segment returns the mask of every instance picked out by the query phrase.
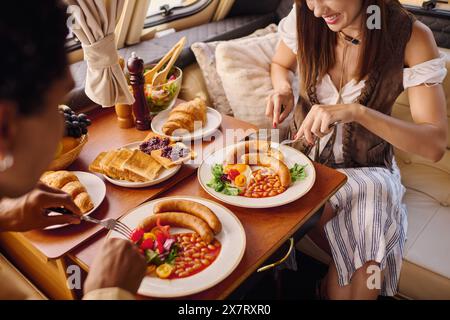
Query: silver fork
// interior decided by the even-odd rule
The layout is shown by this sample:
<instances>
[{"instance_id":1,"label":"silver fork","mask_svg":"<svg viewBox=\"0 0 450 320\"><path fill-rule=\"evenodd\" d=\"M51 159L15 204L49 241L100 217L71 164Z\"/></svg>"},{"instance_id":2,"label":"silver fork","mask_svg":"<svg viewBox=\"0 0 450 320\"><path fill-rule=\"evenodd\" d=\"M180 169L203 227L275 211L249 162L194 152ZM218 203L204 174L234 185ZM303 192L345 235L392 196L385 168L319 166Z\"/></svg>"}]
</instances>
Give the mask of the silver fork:
<instances>
[{"instance_id":1,"label":"silver fork","mask_svg":"<svg viewBox=\"0 0 450 320\"><path fill-rule=\"evenodd\" d=\"M112 219L99 220L88 216L78 216L74 214L68 210L63 208L51 208L47 209L47 213L52 213L52 212L71 216L78 219L92 223L98 224L107 229L119 233L125 237L125 238L130 239L131 235L134 232L127 225L122 222Z\"/></svg>"},{"instance_id":2,"label":"silver fork","mask_svg":"<svg viewBox=\"0 0 450 320\"><path fill-rule=\"evenodd\" d=\"M292 144L301 140L302 139L304 139L304 136L302 136L296 139L288 139L281 142L280 145L285 145ZM340 123L340 121L337 121L329 125L329 129L331 129L336 126L336 125ZM315 139L315 144L321 138L317 137Z\"/></svg>"},{"instance_id":3,"label":"silver fork","mask_svg":"<svg viewBox=\"0 0 450 320\"><path fill-rule=\"evenodd\" d=\"M127 226L123 223L114 219L99 220L86 215L80 216L74 214L68 210L64 208L51 208L47 209L47 214L52 212L66 215L70 215L78 219L103 226L105 228L112 231L115 231L129 239L133 231Z\"/></svg>"},{"instance_id":4,"label":"silver fork","mask_svg":"<svg viewBox=\"0 0 450 320\"><path fill-rule=\"evenodd\" d=\"M100 220L87 216L80 216L81 220L89 222L96 224L98 224L109 230L114 231L126 237L126 239L130 239L131 235L133 231L126 225L120 221L114 219L110 219Z\"/></svg>"}]
</instances>

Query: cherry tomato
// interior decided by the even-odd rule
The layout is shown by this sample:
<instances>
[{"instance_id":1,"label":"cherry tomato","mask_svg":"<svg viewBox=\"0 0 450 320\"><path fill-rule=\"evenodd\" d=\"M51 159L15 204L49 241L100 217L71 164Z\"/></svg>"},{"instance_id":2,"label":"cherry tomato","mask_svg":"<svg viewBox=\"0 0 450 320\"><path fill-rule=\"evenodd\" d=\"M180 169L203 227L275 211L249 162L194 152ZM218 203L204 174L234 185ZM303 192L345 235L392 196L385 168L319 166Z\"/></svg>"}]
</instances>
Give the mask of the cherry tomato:
<instances>
[{"instance_id":1,"label":"cherry tomato","mask_svg":"<svg viewBox=\"0 0 450 320\"><path fill-rule=\"evenodd\" d=\"M165 236L161 233L159 233L155 236L157 237L156 244L157 242L157 248L159 252L159 254L162 254L164 251L164 244L166 240Z\"/></svg>"},{"instance_id":2,"label":"cherry tomato","mask_svg":"<svg viewBox=\"0 0 450 320\"><path fill-rule=\"evenodd\" d=\"M140 229L135 229L132 234L131 233L130 239L132 242L137 243L141 240L144 235L144 230Z\"/></svg>"},{"instance_id":3,"label":"cherry tomato","mask_svg":"<svg viewBox=\"0 0 450 320\"><path fill-rule=\"evenodd\" d=\"M147 239L145 239L140 246L140 247L142 250L146 250L148 249L153 250L154 244L154 240L149 238Z\"/></svg>"},{"instance_id":4,"label":"cherry tomato","mask_svg":"<svg viewBox=\"0 0 450 320\"><path fill-rule=\"evenodd\" d=\"M146 272L149 276L150 275L156 270L156 266L152 264L153 265L149 265L147 268Z\"/></svg>"},{"instance_id":5,"label":"cherry tomato","mask_svg":"<svg viewBox=\"0 0 450 320\"><path fill-rule=\"evenodd\" d=\"M235 169L231 169L228 173L228 175L230 179L230 180L234 180L236 177L240 175L240 172L239 171Z\"/></svg>"},{"instance_id":6,"label":"cherry tomato","mask_svg":"<svg viewBox=\"0 0 450 320\"><path fill-rule=\"evenodd\" d=\"M156 236L153 233L149 232L147 234L146 232L143 236L143 238L144 240L149 239L156 240Z\"/></svg>"},{"instance_id":7,"label":"cherry tomato","mask_svg":"<svg viewBox=\"0 0 450 320\"><path fill-rule=\"evenodd\" d=\"M159 278L166 279L171 275L174 269L175 268L171 265L166 263L161 265L156 268L156 273Z\"/></svg>"}]
</instances>

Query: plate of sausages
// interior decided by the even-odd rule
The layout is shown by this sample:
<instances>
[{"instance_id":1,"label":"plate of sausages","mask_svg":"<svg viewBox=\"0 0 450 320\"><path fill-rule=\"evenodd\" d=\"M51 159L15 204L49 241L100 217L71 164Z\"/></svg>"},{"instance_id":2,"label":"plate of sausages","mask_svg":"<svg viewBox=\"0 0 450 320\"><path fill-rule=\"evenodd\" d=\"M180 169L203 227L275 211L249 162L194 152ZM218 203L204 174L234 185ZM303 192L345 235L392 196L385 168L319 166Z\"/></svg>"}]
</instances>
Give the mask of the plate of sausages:
<instances>
[{"instance_id":1,"label":"plate of sausages","mask_svg":"<svg viewBox=\"0 0 450 320\"><path fill-rule=\"evenodd\" d=\"M306 194L314 186L316 175L314 165L308 157L298 150L291 147L263 140L252 140L238 143L216 151L209 156L203 161L198 170L198 180L205 191L215 198L225 203L236 206L248 208L268 208L281 206L297 200Z\"/></svg>"},{"instance_id":2,"label":"plate of sausages","mask_svg":"<svg viewBox=\"0 0 450 320\"><path fill-rule=\"evenodd\" d=\"M198 197L179 196L158 199L143 204L123 216L120 220L134 231L130 238L138 247L142 254L146 256L147 266L147 275L143 280L138 291L141 295L158 298L168 298L181 297L194 294L210 288L224 279L237 267L243 256L246 245L246 238L244 229L238 218L227 208L213 201ZM108 233L108 237L119 238L125 238L120 234L113 231Z\"/></svg>"}]
</instances>

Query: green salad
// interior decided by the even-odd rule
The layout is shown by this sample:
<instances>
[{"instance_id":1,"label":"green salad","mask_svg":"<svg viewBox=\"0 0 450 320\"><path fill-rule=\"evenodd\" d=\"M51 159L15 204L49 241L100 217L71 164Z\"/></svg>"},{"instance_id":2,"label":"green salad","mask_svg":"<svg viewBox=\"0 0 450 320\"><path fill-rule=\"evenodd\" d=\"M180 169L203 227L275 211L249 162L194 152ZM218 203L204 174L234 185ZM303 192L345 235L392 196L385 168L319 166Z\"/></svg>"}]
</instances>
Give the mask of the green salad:
<instances>
[{"instance_id":1,"label":"green salad","mask_svg":"<svg viewBox=\"0 0 450 320\"><path fill-rule=\"evenodd\" d=\"M217 192L232 196L238 196L240 192L239 188L235 187L232 186L231 182L228 178L228 175L224 173L223 165L219 164L215 164L212 168L212 171L213 177L209 183L207 183L207 186L214 189Z\"/></svg>"}]
</instances>

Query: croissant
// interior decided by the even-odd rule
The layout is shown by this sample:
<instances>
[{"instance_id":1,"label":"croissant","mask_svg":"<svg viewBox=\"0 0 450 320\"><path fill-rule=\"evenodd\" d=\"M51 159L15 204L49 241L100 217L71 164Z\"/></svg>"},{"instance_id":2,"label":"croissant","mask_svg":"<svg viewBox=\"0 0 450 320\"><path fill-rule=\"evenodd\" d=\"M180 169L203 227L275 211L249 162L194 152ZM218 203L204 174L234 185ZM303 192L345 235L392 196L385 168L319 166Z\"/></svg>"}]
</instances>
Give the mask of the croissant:
<instances>
[{"instance_id":1,"label":"croissant","mask_svg":"<svg viewBox=\"0 0 450 320\"><path fill-rule=\"evenodd\" d=\"M205 101L199 98L193 100L188 102L182 103L176 107L169 113L169 117L167 121L163 126L162 130L164 134L171 136L175 130L179 129L183 129L192 132L195 130L195 122L200 122L203 127L207 120L207 109Z\"/></svg>"},{"instance_id":2,"label":"croissant","mask_svg":"<svg viewBox=\"0 0 450 320\"><path fill-rule=\"evenodd\" d=\"M66 171L50 171L43 174L41 178L42 182L51 187L62 190L71 196L75 203L82 213L86 213L94 208L94 205L91 198L87 192L86 188L81 183L76 175L70 172Z\"/></svg>"}]
</instances>

